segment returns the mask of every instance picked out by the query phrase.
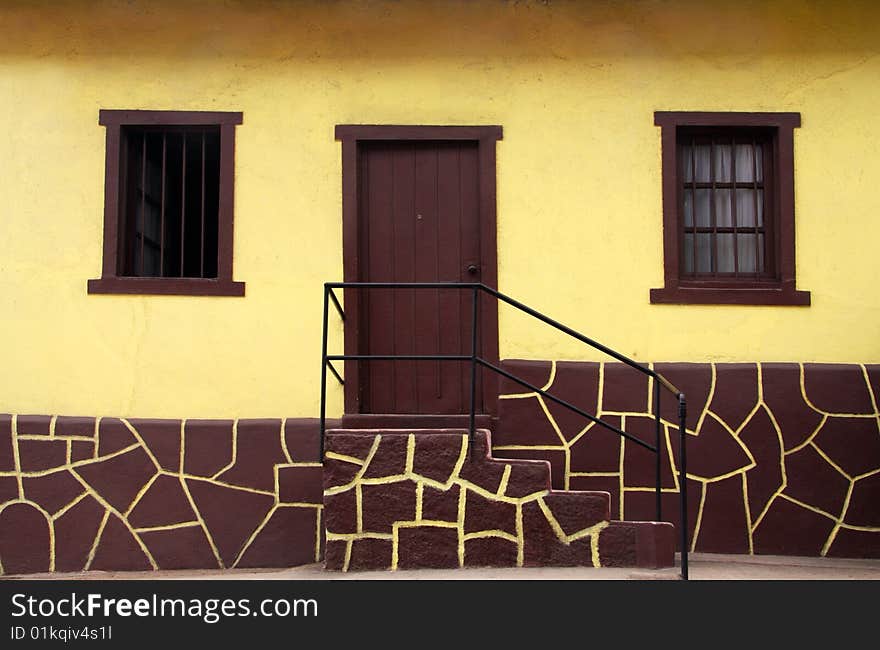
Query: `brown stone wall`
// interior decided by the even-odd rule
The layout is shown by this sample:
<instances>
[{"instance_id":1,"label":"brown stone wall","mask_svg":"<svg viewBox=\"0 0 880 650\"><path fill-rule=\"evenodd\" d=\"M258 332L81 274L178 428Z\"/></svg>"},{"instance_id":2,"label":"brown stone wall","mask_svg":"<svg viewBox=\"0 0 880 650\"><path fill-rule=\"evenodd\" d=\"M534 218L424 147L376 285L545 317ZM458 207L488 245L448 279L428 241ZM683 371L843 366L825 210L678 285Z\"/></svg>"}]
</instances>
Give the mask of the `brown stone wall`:
<instances>
[{"instance_id":1,"label":"brown stone wall","mask_svg":"<svg viewBox=\"0 0 880 650\"><path fill-rule=\"evenodd\" d=\"M609 522L609 493L600 491L553 491L550 486L550 465L544 461L498 461L489 455L489 432L478 430L473 451L464 430L344 430L328 432L324 469L324 507L327 543L325 567L334 570L441 568L480 566L619 566L661 567L673 565L674 529L668 524L648 522Z\"/></svg>"},{"instance_id":2,"label":"brown stone wall","mask_svg":"<svg viewBox=\"0 0 880 650\"><path fill-rule=\"evenodd\" d=\"M880 416L876 402L880 393L880 366L852 364L657 364L652 366L687 394L688 406L688 464L689 524L692 550L703 552L880 557ZM493 453L496 457L543 458L551 463L553 487L560 489L605 490L611 494L611 513L617 519L654 519L654 454L514 384L504 382L499 403L499 424L493 434ZM505 369L647 441L654 442L651 381L619 363L557 362L508 360ZM678 525L678 459L679 437L676 400L666 392L661 396L663 519Z\"/></svg>"},{"instance_id":3,"label":"brown stone wall","mask_svg":"<svg viewBox=\"0 0 880 650\"><path fill-rule=\"evenodd\" d=\"M292 566L319 561L322 551L322 496L316 420L291 419L239 420L149 420L20 415L0 415L0 570L6 574L92 570L131 570Z\"/></svg>"}]
</instances>

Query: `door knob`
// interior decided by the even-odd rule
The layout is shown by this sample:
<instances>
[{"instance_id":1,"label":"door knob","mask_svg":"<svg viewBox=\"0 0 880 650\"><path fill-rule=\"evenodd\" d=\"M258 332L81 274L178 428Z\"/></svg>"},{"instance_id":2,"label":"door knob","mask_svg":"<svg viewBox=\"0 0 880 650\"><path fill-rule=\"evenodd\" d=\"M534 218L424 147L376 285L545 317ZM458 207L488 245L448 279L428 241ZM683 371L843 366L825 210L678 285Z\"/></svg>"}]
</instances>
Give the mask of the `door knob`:
<instances>
[{"instance_id":1,"label":"door knob","mask_svg":"<svg viewBox=\"0 0 880 650\"><path fill-rule=\"evenodd\" d=\"M474 264L469 264L467 267L467 272L472 275L475 275L478 271L478 266Z\"/></svg>"}]
</instances>

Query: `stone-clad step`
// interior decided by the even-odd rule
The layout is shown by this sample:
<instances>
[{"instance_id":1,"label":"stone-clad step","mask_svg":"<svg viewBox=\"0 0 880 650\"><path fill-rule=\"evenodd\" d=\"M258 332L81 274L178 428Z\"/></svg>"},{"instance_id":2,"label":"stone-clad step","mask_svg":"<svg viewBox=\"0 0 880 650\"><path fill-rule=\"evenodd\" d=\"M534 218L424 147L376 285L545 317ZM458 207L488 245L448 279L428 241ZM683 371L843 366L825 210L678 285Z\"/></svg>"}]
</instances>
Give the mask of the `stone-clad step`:
<instances>
[{"instance_id":1,"label":"stone-clad step","mask_svg":"<svg viewBox=\"0 0 880 650\"><path fill-rule=\"evenodd\" d=\"M537 460L505 460L492 458L489 430L478 430L471 450L465 429L342 429L327 431L324 470L324 523L326 530L325 568L335 570L418 568L447 568L463 566L673 566L674 543L672 526L661 522L610 522L610 495L606 492L552 491L549 462Z\"/></svg>"}]
</instances>

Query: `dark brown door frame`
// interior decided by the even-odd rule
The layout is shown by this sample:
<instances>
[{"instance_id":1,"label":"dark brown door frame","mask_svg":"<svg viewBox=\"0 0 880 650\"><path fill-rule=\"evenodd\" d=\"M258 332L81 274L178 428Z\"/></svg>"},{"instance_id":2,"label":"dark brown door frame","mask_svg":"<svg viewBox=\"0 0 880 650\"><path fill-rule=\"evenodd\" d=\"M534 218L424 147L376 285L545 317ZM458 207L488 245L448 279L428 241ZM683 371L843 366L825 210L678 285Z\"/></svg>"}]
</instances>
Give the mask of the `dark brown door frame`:
<instances>
[{"instance_id":1,"label":"dark brown door frame","mask_svg":"<svg viewBox=\"0 0 880 650\"><path fill-rule=\"evenodd\" d=\"M410 141L414 140L469 141L478 143L479 175L479 199L481 282L497 289L496 172L496 142L502 138L502 126L344 125L336 125L335 138L342 142L343 281L360 281L359 240L358 180L359 143L371 141ZM482 355L491 363L498 364L498 310L496 301L484 295L480 303L480 325ZM359 308L357 291L345 291L346 322L344 344L346 354L356 354L359 338ZM344 411L347 415L361 412L358 392L361 379L356 361L345 361ZM492 415L497 415L498 377L484 369L482 373L483 403L476 408Z\"/></svg>"}]
</instances>

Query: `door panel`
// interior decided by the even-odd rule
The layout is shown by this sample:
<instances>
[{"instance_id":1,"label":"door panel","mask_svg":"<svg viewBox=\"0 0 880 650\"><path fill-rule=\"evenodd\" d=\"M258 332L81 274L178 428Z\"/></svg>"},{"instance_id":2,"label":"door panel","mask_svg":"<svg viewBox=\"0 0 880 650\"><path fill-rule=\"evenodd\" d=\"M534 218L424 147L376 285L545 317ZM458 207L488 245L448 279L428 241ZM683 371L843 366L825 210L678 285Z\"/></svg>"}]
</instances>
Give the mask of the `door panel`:
<instances>
[{"instance_id":1,"label":"door panel","mask_svg":"<svg viewBox=\"0 0 880 650\"><path fill-rule=\"evenodd\" d=\"M360 276L362 281L431 282L480 281L479 169L477 141L438 142L434 141L377 142L363 143L359 149L359 182ZM361 351L366 354L471 354L471 292L459 290L373 290L362 293ZM359 390L362 413L463 413L469 410L470 367L468 363L444 361L365 361Z\"/></svg>"}]
</instances>

